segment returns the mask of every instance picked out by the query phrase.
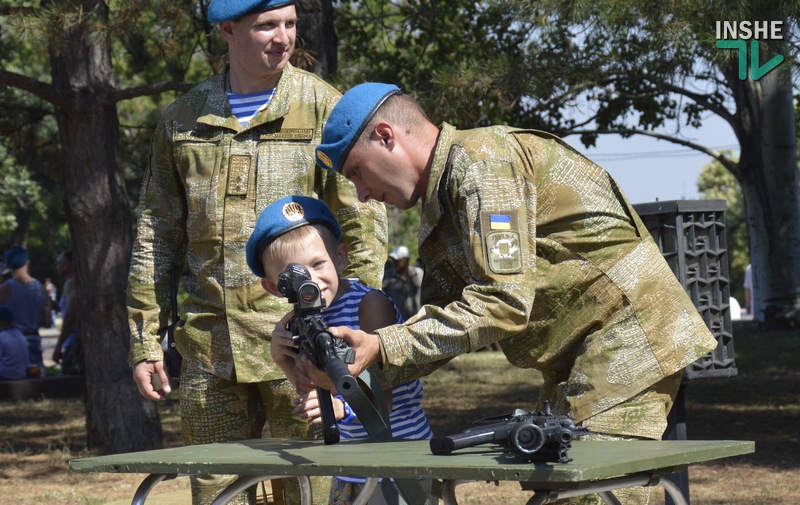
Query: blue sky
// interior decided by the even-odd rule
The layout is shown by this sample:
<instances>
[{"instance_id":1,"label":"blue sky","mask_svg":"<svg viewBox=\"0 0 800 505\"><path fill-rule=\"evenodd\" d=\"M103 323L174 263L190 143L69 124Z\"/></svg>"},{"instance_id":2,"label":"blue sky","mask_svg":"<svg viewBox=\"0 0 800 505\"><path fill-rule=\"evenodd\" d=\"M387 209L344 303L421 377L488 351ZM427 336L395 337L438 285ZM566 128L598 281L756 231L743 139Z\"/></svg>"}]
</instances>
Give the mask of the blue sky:
<instances>
[{"instance_id":1,"label":"blue sky","mask_svg":"<svg viewBox=\"0 0 800 505\"><path fill-rule=\"evenodd\" d=\"M656 201L698 199L697 179L703 166L712 160L709 156L679 145L642 136L635 136L625 139L617 135L600 135L595 148L584 148L577 136L564 137L565 140L608 171L621 187L631 203L644 203ZM739 149L735 136L729 126L716 116L712 115L704 120L703 125L700 129L682 128L682 135L704 146L718 149L727 148L737 153Z\"/></svg>"}]
</instances>

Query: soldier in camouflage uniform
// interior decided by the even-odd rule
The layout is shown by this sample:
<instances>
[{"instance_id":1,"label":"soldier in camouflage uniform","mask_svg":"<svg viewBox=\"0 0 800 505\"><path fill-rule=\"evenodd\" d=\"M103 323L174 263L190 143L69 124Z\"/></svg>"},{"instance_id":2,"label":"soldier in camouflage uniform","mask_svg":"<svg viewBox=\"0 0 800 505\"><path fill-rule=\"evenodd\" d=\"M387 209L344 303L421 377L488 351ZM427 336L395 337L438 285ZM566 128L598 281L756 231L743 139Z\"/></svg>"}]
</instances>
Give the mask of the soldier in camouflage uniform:
<instances>
[{"instance_id":1,"label":"soldier in camouflage uniform","mask_svg":"<svg viewBox=\"0 0 800 505\"><path fill-rule=\"evenodd\" d=\"M307 422L293 414L294 389L271 359L270 342L272 328L291 307L282 299L269 296L247 266L244 249L262 209L285 195L299 194L321 198L337 214L352 259L348 273L379 289L386 255L387 222L383 204L359 204L354 186L339 175L319 169L314 162L314 148L320 142L322 126L341 94L316 76L295 68L287 61L294 47L296 18L293 1L216 0L209 9L209 21L216 22L229 46L230 66L186 93L166 110L154 133L148 169L143 182L137 235L132 256L128 289L128 310L131 328L130 364L134 369L134 379L145 398L164 399L169 390L160 339L170 322L170 265L187 266L189 274L184 285L188 295L182 306L186 322L174 332L177 347L183 357L180 386L183 439L186 445L260 437L266 420L272 436L309 437ZM233 113L226 91L241 94L271 90L275 90L266 107L243 125ZM192 481L194 503L210 503L227 481L219 476L209 476ZM314 486L324 491L314 494L324 501L331 482L325 479ZM154 388L150 381L157 375L164 388ZM237 497L238 504L253 499L251 493Z\"/></svg>"},{"instance_id":2,"label":"soldier in camouflage uniform","mask_svg":"<svg viewBox=\"0 0 800 505\"><path fill-rule=\"evenodd\" d=\"M425 306L405 323L376 330L377 336L341 327L330 330L356 348L354 373L378 362L392 383L430 372L451 358L497 342L511 364L541 371L545 382L538 401L549 400L557 414L567 413L601 439L661 439L685 367L714 348L717 343L641 221L609 174L560 140L546 133L499 126L460 131L446 123L436 128L412 99L392 85L365 83L347 92L331 114L316 154L318 165L341 173L355 183L361 200L377 199L407 210L421 199L420 257L427 268L421 292ZM646 503L650 492L642 487L623 499L625 503ZM324 385L325 375L310 373Z\"/></svg>"}]
</instances>

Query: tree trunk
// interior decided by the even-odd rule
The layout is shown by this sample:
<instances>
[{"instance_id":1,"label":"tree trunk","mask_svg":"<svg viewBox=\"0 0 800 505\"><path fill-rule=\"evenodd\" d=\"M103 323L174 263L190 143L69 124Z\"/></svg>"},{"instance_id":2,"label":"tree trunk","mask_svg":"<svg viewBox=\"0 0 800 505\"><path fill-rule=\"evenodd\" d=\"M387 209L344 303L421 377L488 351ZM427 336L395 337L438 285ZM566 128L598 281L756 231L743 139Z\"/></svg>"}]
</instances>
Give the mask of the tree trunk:
<instances>
[{"instance_id":1,"label":"tree trunk","mask_svg":"<svg viewBox=\"0 0 800 505\"><path fill-rule=\"evenodd\" d=\"M337 39L333 22L333 8L331 0L301 0L296 4L298 16L298 45L301 49L299 53L305 53L313 59L303 58L304 62L297 62L301 67L325 78L335 74L337 70Z\"/></svg>"},{"instance_id":2,"label":"tree trunk","mask_svg":"<svg viewBox=\"0 0 800 505\"><path fill-rule=\"evenodd\" d=\"M800 323L800 187L798 183L797 139L789 64L783 64L757 81L732 79L739 120L737 131L741 144L739 179L743 191L750 241L750 254L753 273L755 319L769 328L797 327Z\"/></svg>"},{"instance_id":3,"label":"tree trunk","mask_svg":"<svg viewBox=\"0 0 800 505\"><path fill-rule=\"evenodd\" d=\"M107 5L99 0L80 0L82 10L80 22L70 24L65 35L66 44L59 49L50 49L53 83L61 99L56 108L61 145L66 198L65 205L71 234L81 320L79 331L85 361L87 438L89 446L107 453L115 453L160 448L163 441L160 419L154 404L140 396L133 382L127 360L129 341L125 296L132 240L132 217L125 189L119 153L119 126L116 105L109 97L115 86L109 44L103 33L90 29L91 23L108 21Z\"/></svg>"}]
</instances>

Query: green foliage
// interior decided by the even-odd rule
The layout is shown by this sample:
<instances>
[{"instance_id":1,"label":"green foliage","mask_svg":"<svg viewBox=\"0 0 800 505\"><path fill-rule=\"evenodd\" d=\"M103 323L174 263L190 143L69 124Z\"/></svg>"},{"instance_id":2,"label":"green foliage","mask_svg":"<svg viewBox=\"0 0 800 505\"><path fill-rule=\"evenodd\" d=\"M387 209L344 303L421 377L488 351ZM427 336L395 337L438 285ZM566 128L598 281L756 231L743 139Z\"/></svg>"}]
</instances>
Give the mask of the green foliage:
<instances>
[{"instance_id":1,"label":"green foliage","mask_svg":"<svg viewBox=\"0 0 800 505\"><path fill-rule=\"evenodd\" d=\"M470 127L503 122L522 106L520 99L523 82L518 78L526 64L519 49L527 34L527 25L515 19L502 2L478 3L438 0L415 0L396 2L385 0L342 0L337 3L336 28L340 42L340 68L336 79L339 86L344 89L363 81L379 81L393 83L414 94L435 122L447 120L459 127Z\"/></svg>"},{"instance_id":2,"label":"green foliage","mask_svg":"<svg viewBox=\"0 0 800 505\"><path fill-rule=\"evenodd\" d=\"M29 171L23 166L19 165L13 157L8 156L7 150L0 145L0 235L11 235L20 225L19 218L23 216L38 215L42 217L46 217L46 209L41 198L42 189L40 185L32 179Z\"/></svg>"},{"instance_id":3,"label":"green foliage","mask_svg":"<svg viewBox=\"0 0 800 505\"><path fill-rule=\"evenodd\" d=\"M216 29L205 21L203 14L209 0L111 0L105 3L111 11L107 23L93 12L76 9L75 2L20 2L0 0L0 68L49 84L51 72L48 51L61 51L65 26L86 19L92 19L93 36L108 38L111 43L115 77L119 90L165 82L198 82L212 74L215 68L222 64L225 46ZM20 167L24 167L31 183L41 188L34 196L36 207L44 210L32 214L25 229L15 228L13 238L9 227L17 226L14 212L6 213L0 220L0 239L4 242L26 242L30 247L43 244L43 262L53 265L58 251L69 246L69 234L64 211L63 177L60 164L60 141L52 105L28 92L9 87L0 87L0 113L5 119L0 127L0 146ZM135 205L155 123L163 110L177 96L175 92L143 95L117 104L120 123L120 156L131 204ZM59 247L53 251L54 239Z\"/></svg>"}]
</instances>

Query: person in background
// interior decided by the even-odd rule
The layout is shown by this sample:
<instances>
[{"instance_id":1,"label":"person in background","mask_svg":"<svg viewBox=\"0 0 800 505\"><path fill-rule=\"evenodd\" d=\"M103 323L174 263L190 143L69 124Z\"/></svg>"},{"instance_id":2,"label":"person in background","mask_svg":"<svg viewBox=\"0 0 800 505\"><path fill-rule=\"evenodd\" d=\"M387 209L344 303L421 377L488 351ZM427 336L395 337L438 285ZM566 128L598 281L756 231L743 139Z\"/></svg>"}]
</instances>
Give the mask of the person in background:
<instances>
[{"instance_id":1,"label":"person in background","mask_svg":"<svg viewBox=\"0 0 800 505\"><path fill-rule=\"evenodd\" d=\"M319 286L325 305L321 314L326 325L346 326L369 331L403 321L398 309L385 294L378 290L367 287L356 279L339 277L348 262L347 246L340 241L341 230L335 217L323 202L312 198L297 196L289 196L275 202L262 212L247 246L247 260L253 273L262 278L262 287L272 295L281 299L284 295L278 288L279 276L293 262L306 268L311 278ZM383 391L390 410L389 421L393 439L431 439L432 432L422 407L423 389L419 379ZM280 321L272 335L271 350L274 361L282 368L291 382L295 384L294 363L298 350L284 321ZM368 439L366 430L342 396L336 396L332 401L342 439ZM335 477L331 487L330 505L350 505L361 492L365 478ZM296 399L296 411L311 424L321 424L321 415L316 389ZM385 505L384 497L379 491L367 502L372 505ZM426 493L430 493L430 481L425 481Z\"/></svg>"},{"instance_id":2,"label":"person in background","mask_svg":"<svg viewBox=\"0 0 800 505\"><path fill-rule=\"evenodd\" d=\"M45 288L47 292L50 303L51 311L51 328L56 328L56 320L58 305L58 290L57 286L53 283L50 277L46 277L44 283Z\"/></svg>"},{"instance_id":3,"label":"person in background","mask_svg":"<svg viewBox=\"0 0 800 505\"><path fill-rule=\"evenodd\" d=\"M0 261L0 284L4 283L6 281L11 278L11 270L4 261Z\"/></svg>"},{"instance_id":4,"label":"person in background","mask_svg":"<svg viewBox=\"0 0 800 505\"><path fill-rule=\"evenodd\" d=\"M179 382L183 442L187 445L260 438L265 426L273 437L306 438L316 433L293 410L294 389L270 356L270 331L285 313L285 304L265 292L246 264L245 246L262 209L287 194L301 194L324 200L339 219L352 258L347 272L374 287L380 287L386 252L387 220L382 204L359 204L353 185L342 177L315 167L314 148L320 143L322 127L341 93L317 76L294 67L289 61L295 49L298 20L293 0L211 0L207 13L209 23L216 23L229 51L226 69L203 82L169 105L155 129L140 198L138 228L132 254L128 288L128 310L131 332L129 363L141 395L152 400L163 400L171 390L160 341L172 319L171 290L186 265L185 299L180 308L186 320L175 329L175 343L183 358ZM192 477L193 504L209 504L234 477L219 475ZM273 481L273 492L280 497L283 484L287 503L298 503L300 490L296 482ZM314 478L315 496L321 499L329 489L330 479ZM254 488L237 496L235 503L253 503ZM160 387L153 388L152 376L157 376Z\"/></svg>"},{"instance_id":5,"label":"person in background","mask_svg":"<svg viewBox=\"0 0 800 505\"><path fill-rule=\"evenodd\" d=\"M77 332L79 318L77 294L72 252L71 250L66 250L58 255L56 266L59 275L63 281L63 289L59 304L62 320L61 330L53 351L52 360L56 363L61 365L61 375L79 375L83 373L83 360L80 343Z\"/></svg>"},{"instance_id":6,"label":"person in background","mask_svg":"<svg viewBox=\"0 0 800 505\"><path fill-rule=\"evenodd\" d=\"M423 276L423 270L415 265L410 264L409 251L406 246L401 245L394 248L389 256L394 263L394 269L391 275L384 275L383 290L399 308L401 314L405 320L416 314L420 307L420 295Z\"/></svg>"},{"instance_id":7,"label":"person in background","mask_svg":"<svg viewBox=\"0 0 800 505\"><path fill-rule=\"evenodd\" d=\"M743 282L745 301L744 313L751 318L755 318L755 300L754 295L752 269L751 264L748 264L745 271L744 282Z\"/></svg>"},{"instance_id":8,"label":"person in background","mask_svg":"<svg viewBox=\"0 0 800 505\"><path fill-rule=\"evenodd\" d=\"M30 261L28 251L20 246L14 246L5 253L5 262L12 271L11 278L0 286L0 304L7 304L14 313L14 325L21 330L28 342L29 354L29 364L36 365L41 373L44 369L40 334L38 329L51 327L51 309L48 296L44 286L29 274Z\"/></svg>"},{"instance_id":9,"label":"person in background","mask_svg":"<svg viewBox=\"0 0 800 505\"><path fill-rule=\"evenodd\" d=\"M19 329L13 326L14 318L14 314L11 308L6 305L0 305L0 380L17 380L26 378L29 361L28 346L26 338Z\"/></svg>"},{"instance_id":10,"label":"person in background","mask_svg":"<svg viewBox=\"0 0 800 505\"><path fill-rule=\"evenodd\" d=\"M717 346L716 341L637 214L609 174L561 140L546 133L502 125L461 131L446 123L436 127L413 98L391 84L363 83L346 92L329 117L316 155L319 166L343 174L356 185L361 200L378 199L406 210L421 202L419 253L427 269L422 288L424 305L407 323L380 328L373 333L342 327L330 328L332 335L345 339L355 350L354 374L372 365L380 366L387 382L394 383L429 373L454 357L498 342L508 361L517 367L538 369L544 377L538 408L547 399L555 414L568 415L591 432L590 439L609 440L661 439L667 425L667 415L676 397L685 367ZM330 381L304 359L298 373L305 390L313 383L326 388ZM641 487L615 492L623 504L648 503L650 489ZM596 495L580 501L600 503Z\"/></svg>"}]
</instances>

